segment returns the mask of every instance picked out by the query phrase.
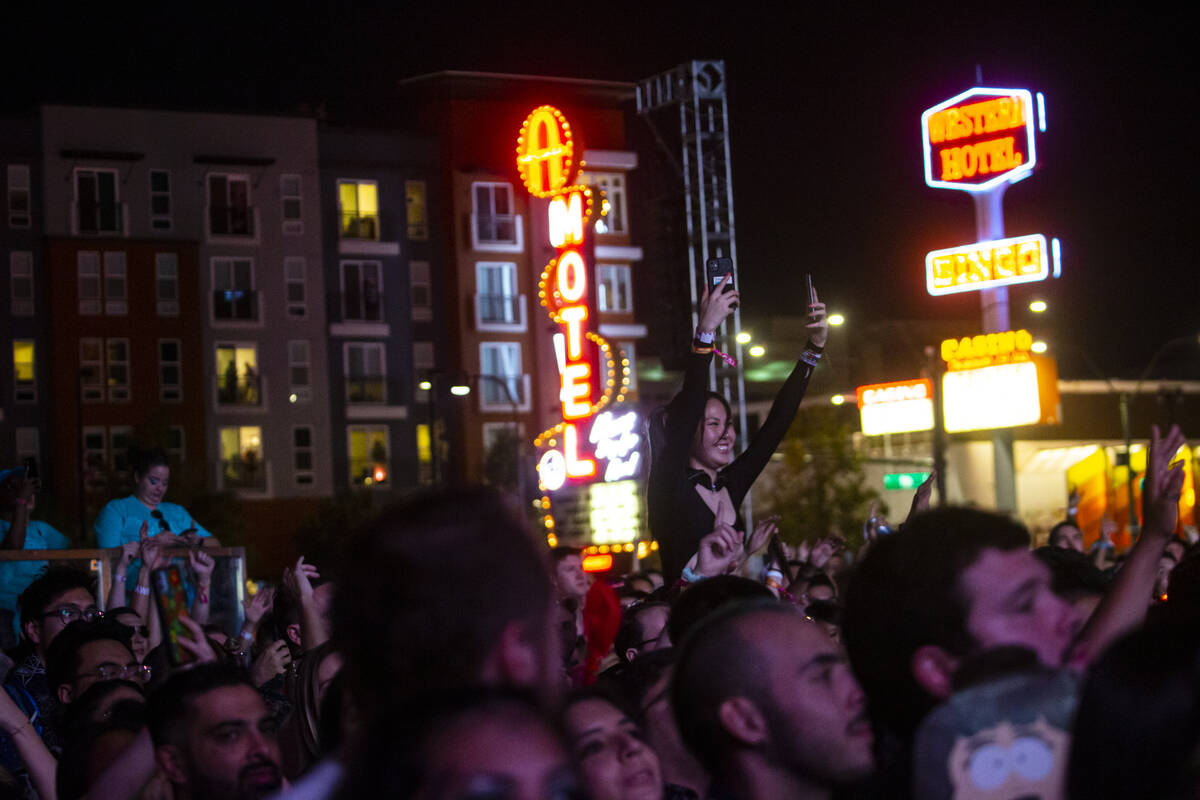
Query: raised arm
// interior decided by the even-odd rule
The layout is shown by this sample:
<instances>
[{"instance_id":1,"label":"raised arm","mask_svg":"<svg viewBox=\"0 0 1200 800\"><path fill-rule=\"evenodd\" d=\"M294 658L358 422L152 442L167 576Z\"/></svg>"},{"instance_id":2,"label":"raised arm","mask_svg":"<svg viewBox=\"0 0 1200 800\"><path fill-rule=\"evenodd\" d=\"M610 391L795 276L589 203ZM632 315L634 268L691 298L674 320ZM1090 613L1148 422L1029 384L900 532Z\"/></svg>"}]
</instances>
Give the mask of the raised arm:
<instances>
[{"instance_id":1,"label":"raised arm","mask_svg":"<svg viewBox=\"0 0 1200 800\"><path fill-rule=\"evenodd\" d=\"M23 477L17 489L13 502L12 522L8 533L0 543L0 549L22 550L25 546L27 528L34 496L41 483L37 478Z\"/></svg>"},{"instance_id":2,"label":"raised arm","mask_svg":"<svg viewBox=\"0 0 1200 800\"><path fill-rule=\"evenodd\" d=\"M328 640L329 635L314 598L314 591L311 580L319 577L319 572L315 566L305 563L302 555L293 567L285 570L283 580L285 588L300 607L301 615L301 640L305 651L311 650Z\"/></svg>"}]
</instances>

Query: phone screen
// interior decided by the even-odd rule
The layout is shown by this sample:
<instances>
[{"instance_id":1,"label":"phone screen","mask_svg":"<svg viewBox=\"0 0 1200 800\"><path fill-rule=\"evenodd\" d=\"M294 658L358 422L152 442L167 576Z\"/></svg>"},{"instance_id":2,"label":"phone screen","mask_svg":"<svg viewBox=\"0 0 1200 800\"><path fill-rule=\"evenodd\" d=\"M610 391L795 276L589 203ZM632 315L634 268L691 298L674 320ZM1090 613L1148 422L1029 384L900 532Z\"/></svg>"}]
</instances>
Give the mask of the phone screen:
<instances>
[{"instance_id":1,"label":"phone screen","mask_svg":"<svg viewBox=\"0 0 1200 800\"><path fill-rule=\"evenodd\" d=\"M152 571L152 581L159 613L164 632L164 639L172 665L179 665L191 661L191 655L180 648L178 642L181 637L188 635L187 630L179 620L187 615L187 592L180 570L176 565L170 566Z\"/></svg>"}]
</instances>

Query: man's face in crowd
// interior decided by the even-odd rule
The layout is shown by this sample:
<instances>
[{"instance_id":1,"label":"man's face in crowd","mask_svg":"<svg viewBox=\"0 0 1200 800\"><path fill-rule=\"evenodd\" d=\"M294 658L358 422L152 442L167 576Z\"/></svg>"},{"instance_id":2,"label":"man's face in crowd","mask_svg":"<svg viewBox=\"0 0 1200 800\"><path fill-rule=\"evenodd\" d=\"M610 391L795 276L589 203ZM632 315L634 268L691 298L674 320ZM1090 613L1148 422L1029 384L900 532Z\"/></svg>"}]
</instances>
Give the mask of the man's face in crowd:
<instances>
[{"instance_id":1,"label":"man's face in crowd","mask_svg":"<svg viewBox=\"0 0 1200 800\"><path fill-rule=\"evenodd\" d=\"M1082 553L1084 550L1083 535L1079 528L1073 526L1063 526L1057 531L1055 546L1064 549L1071 549Z\"/></svg>"},{"instance_id":2,"label":"man's face in crowd","mask_svg":"<svg viewBox=\"0 0 1200 800\"><path fill-rule=\"evenodd\" d=\"M560 595L566 597L581 598L585 596L591 584L590 579L582 568L582 561L580 555L568 555L557 562L555 569L555 579Z\"/></svg>"},{"instance_id":3,"label":"man's face in crowd","mask_svg":"<svg viewBox=\"0 0 1200 800\"><path fill-rule=\"evenodd\" d=\"M71 683L56 687L59 699L63 704L68 704L79 698L85 691L97 682L110 679L123 668L136 668L140 666L133 654L122 642L112 639L100 639L84 644L78 651L77 658L79 665ZM137 681L136 677L130 677L125 679Z\"/></svg>"},{"instance_id":4,"label":"man's face in crowd","mask_svg":"<svg viewBox=\"0 0 1200 800\"><path fill-rule=\"evenodd\" d=\"M459 800L463 798L483 798L502 797L506 800L554 800L574 796L568 792L577 785L564 748L546 725L525 714L499 710L492 710L465 715L434 733L426 744L423 755L427 778L414 797L418 800Z\"/></svg>"},{"instance_id":5,"label":"man's face in crowd","mask_svg":"<svg viewBox=\"0 0 1200 800\"><path fill-rule=\"evenodd\" d=\"M1022 548L1009 551L987 548L960 576L960 589L968 610L966 628L980 649L1004 645L1024 646L1037 653L1042 663L1052 667L1060 667L1083 622L1082 616L1074 606L1051 591L1049 569L1032 553Z\"/></svg>"},{"instance_id":6,"label":"man's face in crowd","mask_svg":"<svg viewBox=\"0 0 1200 800\"><path fill-rule=\"evenodd\" d=\"M160 747L159 761L174 784L187 783L192 797L219 800L241 800L268 796L280 788L282 781L276 725L259 694L249 686L227 686L217 688L191 699L185 744L181 747L167 745ZM163 758L163 750L172 751Z\"/></svg>"},{"instance_id":7,"label":"man's face in crowd","mask_svg":"<svg viewBox=\"0 0 1200 800\"><path fill-rule=\"evenodd\" d=\"M29 625L24 625L26 632L42 655L58 634L71 622L83 618L83 614L88 610L96 610L96 603L91 593L85 589L76 588L59 595L43 608L40 619L27 621ZM75 612L65 617L61 612L65 609Z\"/></svg>"},{"instance_id":8,"label":"man's face in crowd","mask_svg":"<svg viewBox=\"0 0 1200 800\"><path fill-rule=\"evenodd\" d=\"M800 616L787 616L776 613L763 613L748 618L743 622L745 638L753 643L767 669L765 686L769 700L760 710L766 719L770 737L769 754L775 762L824 785L836 785L865 777L873 767L872 748L873 736L866 712L865 698L840 648L816 625Z\"/></svg>"}]
</instances>

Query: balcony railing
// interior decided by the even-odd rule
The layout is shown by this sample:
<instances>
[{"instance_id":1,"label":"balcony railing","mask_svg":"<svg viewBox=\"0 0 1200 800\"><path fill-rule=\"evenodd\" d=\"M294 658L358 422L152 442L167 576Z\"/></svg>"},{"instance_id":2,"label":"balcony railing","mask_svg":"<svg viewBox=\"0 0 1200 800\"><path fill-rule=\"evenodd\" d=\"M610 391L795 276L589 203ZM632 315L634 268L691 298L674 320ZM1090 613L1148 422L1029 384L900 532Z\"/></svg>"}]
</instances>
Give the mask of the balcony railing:
<instances>
[{"instance_id":1,"label":"balcony railing","mask_svg":"<svg viewBox=\"0 0 1200 800\"><path fill-rule=\"evenodd\" d=\"M218 376L217 391L217 401L219 405L261 406L263 397L261 376L255 375L243 375L235 379L226 373Z\"/></svg>"},{"instance_id":2,"label":"balcony railing","mask_svg":"<svg viewBox=\"0 0 1200 800\"><path fill-rule=\"evenodd\" d=\"M479 326L512 326L524 328L526 322L525 317L525 295L495 294L488 294L478 293L476 297L476 304L477 322Z\"/></svg>"},{"instance_id":3,"label":"balcony railing","mask_svg":"<svg viewBox=\"0 0 1200 800\"><path fill-rule=\"evenodd\" d=\"M244 236L251 237L255 235L255 208L248 206L234 206L214 205L209 207L209 234L216 236Z\"/></svg>"},{"instance_id":4,"label":"balcony railing","mask_svg":"<svg viewBox=\"0 0 1200 800\"><path fill-rule=\"evenodd\" d=\"M105 202L97 203L76 201L73 205L73 215L76 233L97 235L104 234L124 234L124 204L119 202Z\"/></svg>"},{"instance_id":5,"label":"balcony railing","mask_svg":"<svg viewBox=\"0 0 1200 800\"><path fill-rule=\"evenodd\" d=\"M215 290L213 294L213 315L215 320L258 321L258 293L254 290Z\"/></svg>"},{"instance_id":6,"label":"balcony railing","mask_svg":"<svg viewBox=\"0 0 1200 800\"><path fill-rule=\"evenodd\" d=\"M343 212L341 216L341 237L346 239L379 240L379 218L377 214L363 215L353 212Z\"/></svg>"},{"instance_id":7,"label":"balcony railing","mask_svg":"<svg viewBox=\"0 0 1200 800\"><path fill-rule=\"evenodd\" d=\"M222 461L222 484L224 489L266 491L267 487L267 463L257 458L237 458Z\"/></svg>"},{"instance_id":8,"label":"balcony railing","mask_svg":"<svg viewBox=\"0 0 1200 800\"><path fill-rule=\"evenodd\" d=\"M352 483L357 486L388 486L389 466L387 458L381 460L367 459L352 459L350 463L350 474Z\"/></svg>"},{"instance_id":9,"label":"balcony railing","mask_svg":"<svg viewBox=\"0 0 1200 800\"><path fill-rule=\"evenodd\" d=\"M476 238L479 243L492 243L513 244L517 243L517 215L510 214L498 215L476 215L474 220L476 228Z\"/></svg>"},{"instance_id":10,"label":"balcony railing","mask_svg":"<svg viewBox=\"0 0 1200 800\"><path fill-rule=\"evenodd\" d=\"M348 403L385 403L387 399L386 380L382 375L376 377L346 378L347 398Z\"/></svg>"}]
</instances>

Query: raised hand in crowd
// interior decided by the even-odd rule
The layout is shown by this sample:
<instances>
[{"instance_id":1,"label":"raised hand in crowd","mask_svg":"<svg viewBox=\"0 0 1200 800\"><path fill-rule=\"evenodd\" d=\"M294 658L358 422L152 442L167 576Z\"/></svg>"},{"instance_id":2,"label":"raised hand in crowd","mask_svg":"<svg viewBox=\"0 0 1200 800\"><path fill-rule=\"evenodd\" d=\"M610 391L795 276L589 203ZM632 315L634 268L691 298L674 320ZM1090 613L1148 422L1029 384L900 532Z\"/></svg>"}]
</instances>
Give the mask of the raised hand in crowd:
<instances>
[{"instance_id":1,"label":"raised hand in crowd","mask_svg":"<svg viewBox=\"0 0 1200 800\"><path fill-rule=\"evenodd\" d=\"M821 348L826 344L828 333L828 322L826 316L826 306L817 297L814 288L814 302L808 305L810 322L806 324L809 338L814 345Z\"/></svg>"},{"instance_id":2,"label":"raised hand in crowd","mask_svg":"<svg viewBox=\"0 0 1200 800\"><path fill-rule=\"evenodd\" d=\"M314 589L312 582L321 576L315 565L305 563L305 559L302 555L293 566L284 570L283 577L283 587L301 610L301 639L305 650L311 650L330 638L325 624L314 598Z\"/></svg>"},{"instance_id":3,"label":"raised hand in crowd","mask_svg":"<svg viewBox=\"0 0 1200 800\"><path fill-rule=\"evenodd\" d=\"M730 524L718 522L714 530L702 538L696 556L696 573L703 577L711 577L727 573L735 566L743 553L741 533ZM717 519L720 519L724 504L718 503Z\"/></svg>"},{"instance_id":4,"label":"raised hand in crowd","mask_svg":"<svg viewBox=\"0 0 1200 800\"><path fill-rule=\"evenodd\" d=\"M757 552L765 546L772 535L778 532L779 515L770 515L757 522L745 548L745 554L750 555Z\"/></svg>"},{"instance_id":5,"label":"raised hand in crowd","mask_svg":"<svg viewBox=\"0 0 1200 800\"><path fill-rule=\"evenodd\" d=\"M211 586L215 563L214 557L200 550L192 550L188 551L188 558L189 564L196 577L196 590L195 597L190 614L200 624L205 624L209 620Z\"/></svg>"},{"instance_id":6,"label":"raised hand in crowd","mask_svg":"<svg viewBox=\"0 0 1200 800\"><path fill-rule=\"evenodd\" d=\"M844 548L845 542L840 536L830 535L818 539L812 547L809 563L818 569L822 569L833 556Z\"/></svg>"},{"instance_id":7,"label":"raised hand in crowd","mask_svg":"<svg viewBox=\"0 0 1200 800\"><path fill-rule=\"evenodd\" d=\"M140 542L126 542L121 547L113 568L113 578L106 604L106 608L115 608L127 605L127 571L133 560L138 558L141 546Z\"/></svg>"},{"instance_id":8,"label":"raised hand in crowd","mask_svg":"<svg viewBox=\"0 0 1200 800\"><path fill-rule=\"evenodd\" d=\"M192 663L217 662L217 655L203 629L202 624L186 615L180 615L179 622L188 630L189 636L180 636L177 640L178 646L192 657Z\"/></svg>"},{"instance_id":9,"label":"raised hand in crowd","mask_svg":"<svg viewBox=\"0 0 1200 800\"><path fill-rule=\"evenodd\" d=\"M914 495L910 509L909 518L915 515L928 510L930 506L932 491L935 484L937 473L936 469L931 469L929 474L925 480L919 485Z\"/></svg>"},{"instance_id":10,"label":"raised hand in crowd","mask_svg":"<svg viewBox=\"0 0 1200 800\"><path fill-rule=\"evenodd\" d=\"M283 674L292 660L292 656L285 640L279 639L262 649L250 665L250 677L255 686L262 686L278 675Z\"/></svg>"},{"instance_id":11,"label":"raised hand in crowd","mask_svg":"<svg viewBox=\"0 0 1200 800\"><path fill-rule=\"evenodd\" d=\"M726 286L732 281L732 275L727 275L724 280L714 291L710 291L707 285L701 297L697 323L699 331L707 333L714 332L733 311L739 301L739 294L736 290L725 291Z\"/></svg>"}]
</instances>

